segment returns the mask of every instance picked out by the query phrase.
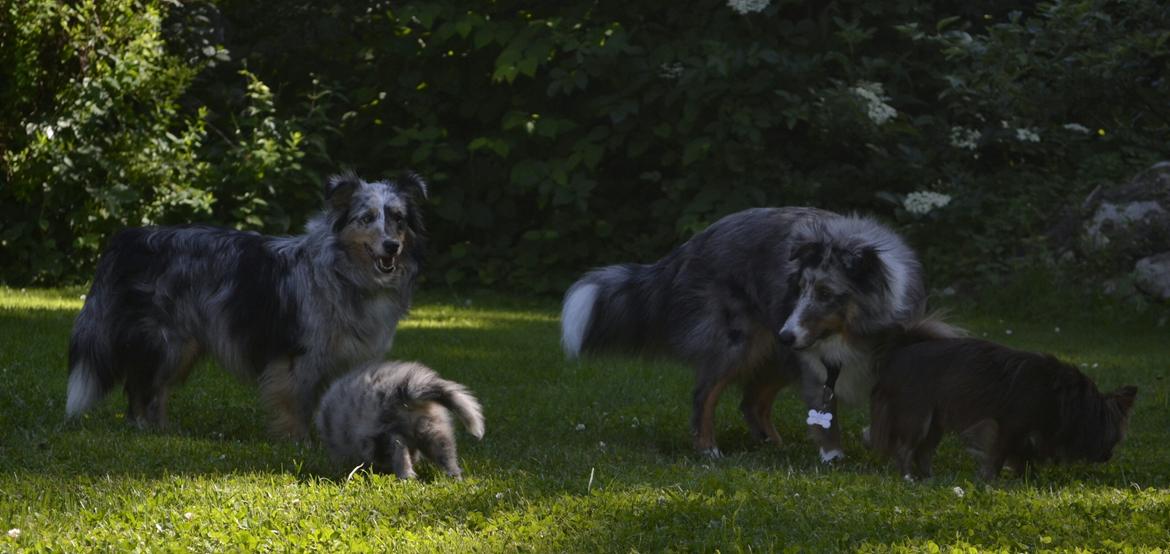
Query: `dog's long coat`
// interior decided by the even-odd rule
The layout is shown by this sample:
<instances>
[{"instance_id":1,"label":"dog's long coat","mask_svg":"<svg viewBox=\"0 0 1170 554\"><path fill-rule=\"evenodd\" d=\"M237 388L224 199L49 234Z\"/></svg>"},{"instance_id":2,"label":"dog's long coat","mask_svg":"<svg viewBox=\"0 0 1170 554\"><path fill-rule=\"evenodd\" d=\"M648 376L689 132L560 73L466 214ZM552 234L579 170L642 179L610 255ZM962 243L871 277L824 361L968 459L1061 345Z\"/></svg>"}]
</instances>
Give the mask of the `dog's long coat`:
<instances>
[{"instance_id":1,"label":"dog's long coat","mask_svg":"<svg viewBox=\"0 0 1170 554\"><path fill-rule=\"evenodd\" d=\"M932 456L945 430L959 433L982 464L978 473L985 479L994 479L1005 464L1020 472L1026 463L1051 459L1103 462L1109 459L1115 446L1122 440L1137 391L1133 386L1123 387L1112 393L1102 394L1090 379L1074 367L1051 356L1021 351L978 339L928 340L893 350L879 372L879 379L872 393L872 445L878 452L894 457L902 475L908 478L930 477Z\"/></svg>"},{"instance_id":2,"label":"dog's long coat","mask_svg":"<svg viewBox=\"0 0 1170 554\"><path fill-rule=\"evenodd\" d=\"M275 238L248 232L199 226L125 229L114 237L100 259L94 281L74 326L70 344L67 416L75 416L90 408L121 381L129 398L128 418L140 424L164 425L168 389L182 381L200 356L210 354L232 373L259 382L265 400L275 412L277 430L304 437L319 392L332 376L389 351L399 319L407 313L423 253L423 229L417 201L427 193L425 183L412 173L393 181L368 183L349 173L330 180L326 188L326 208L309 222L305 235Z\"/></svg>"},{"instance_id":3,"label":"dog's long coat","mask_svg":"<svg viewBox=\"0 0 1170 554\"><path fill-rule=\"evenodd\" d=\"M477 399L462 385L442 378L430 368L414 362L389 362L373 364L356 369L333 383L322 398L316 418L316 429L335 462L351 467L357 464L368 464L376 470L393 472L401 479L415 478L414 465L422 454L439 465L449 477L461 478L463 472L458 465L454 430L449 413L453 412L473 436L481 439L485 431L482 409Z\"/></svg>"},{"instance_id":4,"label":"dog's long coat","mask_svg":"<svg viewBox=\"0 0 1170 554\"><path fill-rule=\"evenodd\" d=\"M724 387L737 380L743 384L742 412L751 433L762 440L781 441L771 418L772 402L780 388L799 378L808 406L835 411L835 399L823 406L823 389L830 365L842 368L836 390L848 400L866 401L872 378L870 365L883 344L913 329L920 334L949 336L954 330L925 318L925 293L920 264L911 249L892 231L869 218L845 216L810 208L758 208L727 215L653 264L622 264L595 269L581 278L566 293L562 314L562 344L569 357L597 351L620 351L641 354L666 354L689 363L696 369L692 424L695 448L708 454L719 455L713 435L714 406ZM809 427L825 460L840 457L839 424L827 429Z\"/></svg>"}]
</instances>

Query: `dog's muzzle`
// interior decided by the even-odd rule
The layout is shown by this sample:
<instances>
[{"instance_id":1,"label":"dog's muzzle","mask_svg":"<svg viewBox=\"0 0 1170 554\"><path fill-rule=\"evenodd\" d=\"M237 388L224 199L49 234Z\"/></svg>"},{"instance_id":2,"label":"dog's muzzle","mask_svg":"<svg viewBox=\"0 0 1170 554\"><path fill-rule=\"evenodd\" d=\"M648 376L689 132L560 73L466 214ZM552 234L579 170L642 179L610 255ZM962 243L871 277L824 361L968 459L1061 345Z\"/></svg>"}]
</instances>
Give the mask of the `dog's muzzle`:
<instances>
[{"instance_id":1,"label":"dog's muzzle","mask_svg":"<svg viewBox=\"0 0 1170 554\"><path fill-rule=\"evenodd\" d=\"M398 266L398 253L382 256L376 255L370 247L366 246L367 253L373 258L375 267L380 273L389 274L397 270Z\"/></svg>"}]
</instances>

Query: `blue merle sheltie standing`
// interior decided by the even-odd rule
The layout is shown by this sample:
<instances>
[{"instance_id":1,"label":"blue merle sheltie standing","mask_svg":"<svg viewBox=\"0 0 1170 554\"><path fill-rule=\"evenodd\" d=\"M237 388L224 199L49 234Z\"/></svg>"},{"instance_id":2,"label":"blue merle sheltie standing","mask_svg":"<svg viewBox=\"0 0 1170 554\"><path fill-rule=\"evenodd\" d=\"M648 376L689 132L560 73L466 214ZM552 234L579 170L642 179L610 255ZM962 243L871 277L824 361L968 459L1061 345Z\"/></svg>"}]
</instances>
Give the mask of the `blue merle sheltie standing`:
<instances>
[{"instance_id":1,"label":"blue merle sheltie standing","mask_svg":"<svg viewBox=\"0 0 1170 554\"><path fill-rule=\"evenodd\" d=\"M128 419L139 425L164 426L167 396L202 356L209 354L231 372L258 383L265 402L273 412L275 431L305 438L317 398L329 380L357 364L383 356L392 346L397 323L408 312L424 249L424 230L418 203L427 196L426 183L411 172L389 181L367 182L350 173L331 178L326 185L324 209L308 222L304 235L279 237L206 226L129 228L115 235L100 259L92 287L75 322L70 343L67 416L75 417L93 406L120 382L128 395Z\"/></svg>"},{"instance_id":2,"label":"blue merle sheltie standing","mask_svg":"<svg viewBox=\"0 0 1170 554\"><path fill-rule=\"evenodd\" d=\"M876 361L891 342L906 342L908 334L928 338L956 336L959 331L925 314L926 296L921 266L915 254L894 231L869 218L843 215L811 208L757 208L729 214L652 264L616 264L587 273L566 292L562 314L562 344L569 357L604 351L667 355L691 364L696 372L691 425L695 449L712 457L720 454L713 435L716 400L728 385L738 382L743 388L741 411L751 433L760 440L778 443L781 439L771 419L772 403L780 388L799 381L805 402L823 417L836 412L837 398L864 404L868 399ZM810 413L809 429L825 462L842 457L839 425L819 419L815 424Z\"/></svg>"}]
</instances>

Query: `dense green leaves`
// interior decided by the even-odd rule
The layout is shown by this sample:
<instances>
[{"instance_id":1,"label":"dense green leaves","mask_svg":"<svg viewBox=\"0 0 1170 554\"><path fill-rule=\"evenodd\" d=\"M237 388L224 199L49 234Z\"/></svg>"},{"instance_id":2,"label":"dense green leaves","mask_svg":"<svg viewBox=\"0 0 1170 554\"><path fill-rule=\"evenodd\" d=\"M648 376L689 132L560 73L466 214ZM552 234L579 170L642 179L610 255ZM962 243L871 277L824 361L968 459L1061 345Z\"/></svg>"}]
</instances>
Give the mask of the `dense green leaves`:
<instances>
[{"instance_id":1,"label":"dense green leaves","mask_svg":"<svg viewBox=\"0 0 1170 554\"><path fill-rule=\"evenodd\" d=\"M248 72L233 76L241 93L240 108L226 124L205 106L183 109L198 74L211 60L224 60L226 52L210 43L197 50L198 59L188 60L169 52L162 32L164 9L152 3L132 1L93 1L63 4L44 0L19 0L7 3L3 26L5 87L3 95L8 107L0 121L4 186L0 190L0 263L6 280L15 282L68 280L88 273L105 238L123 226L202 221L229 221L238 226L262 229L287 229L289 217L274 203L276 186L297 170L300 135L289 129L289 122L275 118L272 96L267 87Z\"/></svg>"},{"instance_id":2,"label":"dense green leaves","mask_svg":"<svg viewBox=\"0 0 1170 554\"><path fill-rule=\"evenodd\" d=\"M2 239L15 241L0 256L7 281L83 279L98 243L119 224L204 220L273 231L295 228L315 205L316 186L325 175L347 166L373 177L410 167L434 182L430 224L435 252L431 280L556 291L587 266L619 260L651 260L729 211L765 204L800 204L868 212L896 221L926 255L932 274L944 280L970 271L1003 272L1005 256L1020 254L1021 239L1044 229L1058 209L1101 181L1125 179L1159 156L1169 129L1170 14L1155 0L1038 3L862 2L715 2L690 5L425 1L365 4L306 2L115 2L64 9L44 0L19 0L5 11L3 70L17 78L2 93L18 109L0 118L0 144L5 145ZM91 130L68 141L46 139L38 129L84 116L122 129L113 134ZM95 40L105 41L97 51L138 64L94 64L87 48ZM72 259L68 267L37 255L49 244ZM951 197L946 206L911 202L923 192ZM39 188L50 177L61 182L53 195ZM93 24L120 27L95 35Z\"/></svg>"}]
</instances>

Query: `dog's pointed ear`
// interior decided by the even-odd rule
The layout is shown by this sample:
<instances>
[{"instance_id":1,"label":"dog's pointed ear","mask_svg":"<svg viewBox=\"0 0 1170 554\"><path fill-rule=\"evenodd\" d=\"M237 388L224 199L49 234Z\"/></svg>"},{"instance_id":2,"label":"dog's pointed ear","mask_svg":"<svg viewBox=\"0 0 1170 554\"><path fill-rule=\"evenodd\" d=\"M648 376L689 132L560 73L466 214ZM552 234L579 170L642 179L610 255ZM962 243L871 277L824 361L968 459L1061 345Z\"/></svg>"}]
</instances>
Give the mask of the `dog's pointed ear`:
<instances>
[{"instance_id":1,"label":"dog's pointed ear","mask_svg":"<svg viewBox=\"0 0 1170 554\"><path fill-rule=\"evenodd\" d=\"M330 177L326 182L324 194L327 205L332 209L339 211L348 209L353 193L361 186L362 182L360 178L352 171L348 171L341 174Z\"/></svg>"},{"instance_id":2,"label":"dog's pointed ear","mask_svg":"<svg viewBox=\"0 0 1170 554\"><path fill-rule=\"evenodd\" d=\"M794 245L790 252L789 261L797 261L803 266L817 265L823 258L824 246L821 242L810 241Z\"/></svg>"},{"instance_id":3,"label":"dog's pointed ear","mask_svg":"<svg viewBox=\"0 0 1170 554\"><path fill-rule=\"evenodd\" d=\"M395 182L400 189L412 195L425 200L429 197L428 185L417 173L408 170L399 175Z\"/></svg>"},{"instance_id":4,"label":"dog's pointed ear","mask_svg":"<svg viewBox=\"0 0 1170 554\"><path fill-rule=\"evenodd\" d=\"M1138 390L1136 386L1128 385L1120 388L1113 392L1112 395L1123 413L1127 414L1132 410Z\"/></svg>"}]
</instances>

